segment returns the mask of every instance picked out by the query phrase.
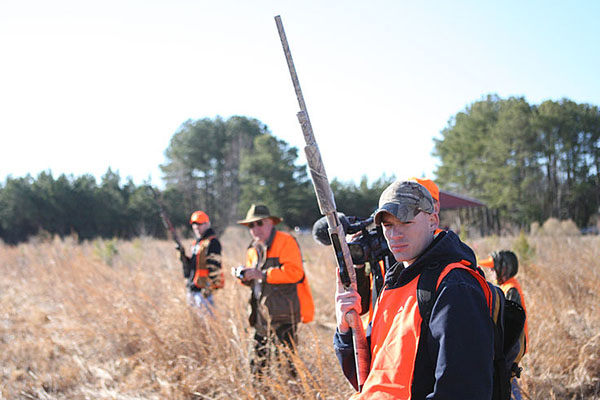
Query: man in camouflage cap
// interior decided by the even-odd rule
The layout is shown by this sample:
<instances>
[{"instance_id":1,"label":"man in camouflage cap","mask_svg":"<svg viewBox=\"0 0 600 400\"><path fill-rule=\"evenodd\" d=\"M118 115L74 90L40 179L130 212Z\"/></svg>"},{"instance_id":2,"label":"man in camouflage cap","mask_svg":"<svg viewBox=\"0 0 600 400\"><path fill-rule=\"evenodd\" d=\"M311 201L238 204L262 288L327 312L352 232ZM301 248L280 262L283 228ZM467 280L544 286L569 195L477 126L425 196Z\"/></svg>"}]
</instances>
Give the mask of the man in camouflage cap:
<instances>
[{"instance_id":1,"label":"man in camouflage cap","mask_svg":"<svg viewBox=\"0 0 600 400\"><path fill-rule=\"evenodd\" d=\"M433 241L433 235L439 223L439 217L435 210L434 202L428 190L419 183L412 181L395 181L382 192L379 201L379 205L374 217L376 225L383 225L385 234L390 250L398 262L406 262L411 263Z\"/></svg>"},{"instance_id":2,"label":"man in camouflage cap","mask_svg":"<svg viewBox=\"0 0 600 400\"><path fill-rule=\"evenodd\" d=\"M432 214L435 210L434 201L429 191L422 185L415 181L395 181L384 190L380 196L378 209L375 214L375 223L379 225L383 212L387 212L395 216L404 222L414 219L418 213L422 211L428 214Z\"/></svg>"},{"instance_id":3,"label":"man in camouflage cap","mask_svg":"<svg viewBox=\"0 0 600 400\"><path fill-rule=\"evenodd\" d=\"M382 192L374 219L376 224L382 226L383 233L396 262L386 273L384 289L379 296L370 325L369 334L371 353L370 371L360 393L355 394L352 398L387 398L410 399L441 398L460 399L492 399L494 342L490 313L484 292L488 285L477 276L475 254L453 231L436 232L439 222L437 209L429 191L419 183L411 180L394 182ZM361 311L360 296L355 290L345 291L338 278L338 289L336 295L336 309L337 329L334 339L334 346L345 376L358 390L351 331L343 315L350 310ZM424 294L418 291L421 275L431 277L431 270L439 271L437 291L427 293L434 299L430 314L424 318L420 313L419 301Z\"/></svg>"}]
</instances>

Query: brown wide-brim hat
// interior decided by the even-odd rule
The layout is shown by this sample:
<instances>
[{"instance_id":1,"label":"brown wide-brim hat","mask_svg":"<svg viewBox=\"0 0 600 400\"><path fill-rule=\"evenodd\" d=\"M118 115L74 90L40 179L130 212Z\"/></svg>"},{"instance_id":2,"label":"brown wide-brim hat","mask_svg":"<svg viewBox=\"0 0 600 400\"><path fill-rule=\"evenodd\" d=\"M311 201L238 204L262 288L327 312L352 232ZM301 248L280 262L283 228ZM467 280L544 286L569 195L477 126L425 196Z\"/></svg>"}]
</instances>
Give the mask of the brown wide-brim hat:
<instances>
[{"instance_id":1,"label":"brown wide-brim hat","mask_svg":"<svg viewBox=\"0 0 600 400\"><path fill-rule=\"evenodd\" d=\"M274 225L276 225L283 221L283 218L277 216L271 215L271 214L267 206L261 205L252 204L249 209L246 215L245 219L237 221L238 224L244 225L264 219L268 218L272 220Z\"/></svg>"}]
</instances>

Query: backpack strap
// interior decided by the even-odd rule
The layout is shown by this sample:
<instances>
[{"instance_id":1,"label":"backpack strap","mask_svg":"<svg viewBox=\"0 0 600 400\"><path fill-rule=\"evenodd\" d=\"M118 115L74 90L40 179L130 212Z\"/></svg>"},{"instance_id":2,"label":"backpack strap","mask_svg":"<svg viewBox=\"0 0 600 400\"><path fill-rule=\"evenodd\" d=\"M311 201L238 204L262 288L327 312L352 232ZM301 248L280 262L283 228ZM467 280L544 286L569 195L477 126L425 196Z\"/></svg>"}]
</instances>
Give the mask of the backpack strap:
<instances>
[{"instance_id":1,"label":"backpack strap","mask_svg":"<svg viewBox=\"0 0 600 400\"><path fill-rule=\"evenodd\" d=\"M437 282L442 271L443 267L439 264L434 264L424 268L419 277L417 285L417 298L419 310L423 321L424 326L428 326L434 302L437 295Z\"/></svg>"},{"instance_id":2,"label":"backpack strap","mask_svg":"<svg viewBox=\"0 0 600 400\"><path fill-rule=\"evenodd\" d=\"M452 263L447 265L434 264L424 268L419 277L417 285L417 299L420 313L424 322L428 324L431 316L431 312L437 296L437 288L440 281L440 276L443 279L450 271L456 268L460 268L466 270L475 278L481 286L489 308L490 308L490 316L493 317L495 306L495 296L484 277L480 271L470 266L470 262L462 260L461 262ZM444 276L441 276L444 271Z\"/></svg>"}]
</instances>

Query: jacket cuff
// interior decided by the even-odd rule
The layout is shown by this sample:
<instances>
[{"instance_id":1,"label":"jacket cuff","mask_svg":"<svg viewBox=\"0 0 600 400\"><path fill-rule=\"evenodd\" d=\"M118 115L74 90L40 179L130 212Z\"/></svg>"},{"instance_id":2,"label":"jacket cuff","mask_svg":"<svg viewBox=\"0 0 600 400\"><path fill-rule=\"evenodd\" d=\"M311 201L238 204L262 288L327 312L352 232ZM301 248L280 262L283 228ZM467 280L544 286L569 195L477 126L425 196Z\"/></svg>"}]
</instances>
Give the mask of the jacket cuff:
<instances>
[{"instance_id":1,"label":"jacket cuff","mask_svg":"<svg viewBox=\"0 0 600 400\"><path fill-rule=\"evenodd\" d=\"M352 350L353 348L352 329L345 333L341 333L337 327L334 335L333 342L335 348L342 352L349 349Z\"/></svg>"}]
</instances>

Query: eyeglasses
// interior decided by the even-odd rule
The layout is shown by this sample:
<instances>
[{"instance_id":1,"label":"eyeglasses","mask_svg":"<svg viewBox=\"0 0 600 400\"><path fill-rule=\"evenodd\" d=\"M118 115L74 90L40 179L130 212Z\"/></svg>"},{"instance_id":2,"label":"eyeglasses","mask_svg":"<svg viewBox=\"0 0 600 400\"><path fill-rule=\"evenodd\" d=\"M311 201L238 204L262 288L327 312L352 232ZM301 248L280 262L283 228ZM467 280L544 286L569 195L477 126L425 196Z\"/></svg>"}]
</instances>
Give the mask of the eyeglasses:
<instances>
[{"instance_id":1,"label":"eyeglasses","mask_svg":"<svg viewBox=\"0 0 600 400\"><path fill-rule=\"evenodd\" d=\"M256 226L261 227L263 225L263 221L261 220L257 220L259 221L253 222L248 223L248 226L251 230L256 224Z\"/></svg>"}]
</instances>

